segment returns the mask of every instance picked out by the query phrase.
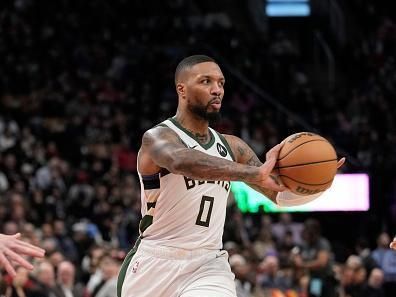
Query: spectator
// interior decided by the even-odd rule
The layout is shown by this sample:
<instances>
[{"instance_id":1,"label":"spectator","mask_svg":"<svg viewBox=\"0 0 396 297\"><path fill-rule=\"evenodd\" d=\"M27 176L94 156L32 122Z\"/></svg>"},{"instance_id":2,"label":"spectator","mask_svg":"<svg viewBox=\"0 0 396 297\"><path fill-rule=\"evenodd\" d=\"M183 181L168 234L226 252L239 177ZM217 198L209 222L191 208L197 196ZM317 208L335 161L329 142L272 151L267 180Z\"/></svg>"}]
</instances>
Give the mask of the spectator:
<instances>
[{"instance_id":1,"label":"spectator","mask_svg":"<svg viewBox=\"0 0 396 297\"><path fill-rule=\"evenodd\" d=\"M121 264L120 260L111 256L110 252L105 252L99 261L99 266L102 273L102 279L100 283L94 288L91 294L92 297L117 297L116 291L117 282L117 278Z\"/></svg>"},{"instance_id":2,"label":"spectator","mask_svg":"<svg viewBox=\"0 0 396 297\"><path fill-rule=\"evenodd\" d=\"M272 289L278 289L284 292L293 287L291 274L286 272L279 269L279 261L277 256L273 255L267 255L261 263L259 264L258 269L257 282L261 287L266 289L270 291Z\"/></svg>"},{"instance_id":3,"label":"spectator","mask_svg":"<svg viewBox=\"0 0 396 297\"><path fill-rule=\"evenodd\" d=\"M361 297L383 297L385 296L384 291L382 287L384 279L384 275L382 270L378 268L374 268L370 273L367 285L363 288L362 292Z\"/></svg>"},{"instance_id":4,"label":"spectator","mask_svg":"<svg viewBox=\"0 0 396 297\"><path fill-rule=\"evenodd\" d=\"M293 219L291 214L287 212L286 212L279 214L279 220L277 223L273 223L272 226L272 233L278 242L280 242L284 239L287 232L290 232L292 235L292 239L295 244L301 244L301 237L303 226L303 224L297 222L293 222Z\"/></svg>"},{"instance_id":5,"label":"spectator","mask_svg":"<svg viewBox=\"0 0 396 297\"><path fill-rule=\"evenodd\" d=\"M75 284L75 267L73 263L68 261L64 261L59 264L57 271L57 280L56 284L54 288L54 292L56 297L84 297L84 289L83 285L79 283Z\"/></svg>"},{"instance_id":6,"label":"spectator","mask_svg":"<svg viewBox=\"0 0 396 297\"><path fill-rule=\"evenodd\" d=\"M39 293L42 297L56 297L56 296L53 290L54 290L55 286L55 271L53 266L50 262L46 261L42 261L42 262L37 263L37 266L34 272L33 271L34 275L35 286L36 286Z\"/></svg>"},{"instance_id":7,"label":"spectator","mask_svg":"<svg viewBox=\"0 0 396 297\"><path fill-rule=\"evenodd\" d=\"M308 296L323 297L331 297L336 296L336 284L332 269L332 261L331 246L327 239L321 236L320 223L313 219L307 219L304 224L304 228L302 232L302 238L303 240L300 251L294 255L293 260L296 269L301 270L305 270L309 273L309 277Z\"/></svg>"},{"instance_id":8,"label":"spectator","mask_svg":"<svg viewBox=\"0 0 396 297\"><path fill-rule=\"evenodd\" d=\"M388 234L383 232L377 237L377 248L372 252L372 256L383 272L384 274L384 287L386 296L396 296L396 267L391 263L396 263L396 252L388 248L391 240Z\"/></svg>"}]
</instances>

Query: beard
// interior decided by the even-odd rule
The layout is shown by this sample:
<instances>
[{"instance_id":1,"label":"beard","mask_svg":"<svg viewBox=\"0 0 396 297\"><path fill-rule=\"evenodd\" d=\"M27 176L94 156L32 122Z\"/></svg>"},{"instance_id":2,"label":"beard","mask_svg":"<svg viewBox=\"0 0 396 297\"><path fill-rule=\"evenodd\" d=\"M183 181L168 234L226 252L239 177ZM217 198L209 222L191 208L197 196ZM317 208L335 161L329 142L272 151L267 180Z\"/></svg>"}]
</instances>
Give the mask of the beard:
<instances>
[{"instance_id":1,"label":"beard","mask_svg":"<svg viewBox=\"0 0 396 297\"><path fill-rule=\"evenodd\" d=\"M210 103L209 103L205 106L201 105L197 105L189 104L188 108L192 113L200 118L209 122L210 123L216 123L221 119L221 115L219 111L217 111L209 112L208 110L210 106Z\"/></svg>"}]
</instances>

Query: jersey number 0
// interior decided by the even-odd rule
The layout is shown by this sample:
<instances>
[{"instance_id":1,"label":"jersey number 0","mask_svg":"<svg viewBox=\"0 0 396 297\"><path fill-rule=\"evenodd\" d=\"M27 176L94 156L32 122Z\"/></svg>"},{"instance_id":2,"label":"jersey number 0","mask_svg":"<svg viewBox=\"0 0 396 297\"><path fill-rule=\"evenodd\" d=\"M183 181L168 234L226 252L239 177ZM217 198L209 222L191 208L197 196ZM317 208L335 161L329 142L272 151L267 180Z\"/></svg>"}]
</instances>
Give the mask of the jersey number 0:
<instances>
[{"instance_id":1,"label":"jersey number 0","mask_svg":"<svg viewBox=\"0 0 396 297\"><path fill-rule=\"evenodd\" d=\"M204 226L205 227L209 227L210 220L213 207L214 199L214 197L208 196L202 196L202 200L201 200L199 213L196 220L196 225Z\"/></svg>"}]
</instances>

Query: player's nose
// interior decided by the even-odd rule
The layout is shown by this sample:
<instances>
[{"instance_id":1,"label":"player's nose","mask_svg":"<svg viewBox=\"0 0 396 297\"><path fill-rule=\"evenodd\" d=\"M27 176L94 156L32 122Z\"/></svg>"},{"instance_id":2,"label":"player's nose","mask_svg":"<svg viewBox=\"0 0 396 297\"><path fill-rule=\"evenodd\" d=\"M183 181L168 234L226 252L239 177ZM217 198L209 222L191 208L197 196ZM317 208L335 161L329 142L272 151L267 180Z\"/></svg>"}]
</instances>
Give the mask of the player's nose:
<instances>
[{"instance_id":1,"label":"player's nose","mask_svg":"<svg viewBox=\"0 0 396 297\"><path fill-rule=\"evenodd\" d=\"M222 93L223 92L223 88L216 84L214 84L211 89L211 94L216 96L220 96Z\"/></svg>"}]
</instances>

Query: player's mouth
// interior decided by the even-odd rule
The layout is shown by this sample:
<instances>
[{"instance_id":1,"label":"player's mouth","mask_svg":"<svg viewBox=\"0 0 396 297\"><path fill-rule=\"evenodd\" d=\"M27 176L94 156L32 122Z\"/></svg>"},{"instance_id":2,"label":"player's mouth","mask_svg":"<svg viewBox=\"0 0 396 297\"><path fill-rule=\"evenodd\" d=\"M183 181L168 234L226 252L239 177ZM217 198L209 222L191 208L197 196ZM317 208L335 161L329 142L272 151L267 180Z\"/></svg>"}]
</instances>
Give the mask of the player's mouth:
<instances>
[{"instance_id":1,"label":"player's mouth","mask_svg":"<svg viewBox=\"0 0 396 297\"><path fill-rule=\"evenodd\" d=\"M221 100L219 99L215 99L214 101L213 99L210 103L210 107L211 106L215 109L220 109L221 107Z\"/></svg>"}]
</instances>

